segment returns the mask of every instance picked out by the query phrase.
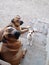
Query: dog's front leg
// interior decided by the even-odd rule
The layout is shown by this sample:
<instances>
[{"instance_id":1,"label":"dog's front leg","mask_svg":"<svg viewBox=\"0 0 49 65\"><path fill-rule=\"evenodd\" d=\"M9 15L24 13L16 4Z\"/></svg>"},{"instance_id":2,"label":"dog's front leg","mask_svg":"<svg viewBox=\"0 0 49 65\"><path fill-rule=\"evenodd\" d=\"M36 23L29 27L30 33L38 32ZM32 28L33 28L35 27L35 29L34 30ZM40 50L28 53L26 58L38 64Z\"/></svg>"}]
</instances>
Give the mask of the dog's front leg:
<instances>
[{"instance_id":1,"label":"dog's front leg","mask_svg":"<svg viewBox=\"0 0 49 65\"><path fill-rule=\"evenodd\" d=\"M22 59L22 57L23 59L25 55L27 50L25 48L24 50L20 49L17 54L16 58L17 62L17 65L19 65Z\"/></svg>"}]
</instances>

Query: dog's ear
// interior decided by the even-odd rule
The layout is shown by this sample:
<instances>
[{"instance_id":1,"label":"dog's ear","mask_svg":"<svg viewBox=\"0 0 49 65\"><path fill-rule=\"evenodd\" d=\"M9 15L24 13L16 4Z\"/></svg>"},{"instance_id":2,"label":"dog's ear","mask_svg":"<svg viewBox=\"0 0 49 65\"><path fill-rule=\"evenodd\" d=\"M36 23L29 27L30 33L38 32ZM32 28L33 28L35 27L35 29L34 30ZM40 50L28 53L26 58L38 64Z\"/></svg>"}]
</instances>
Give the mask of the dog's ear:
<instances>
[{"instance_id":1,"label":"dog's ear","mask_svg":"<svg viewBox=\"0 0 49 65\"><path fill-rule=\"evenodd\" d=\"M6 43L7 43L7 41L5 37L6 36L4 36L1 41L1 42Z\"/></svg>"},{"instance_id":2,"label":"dog's ear","mask_svg":"<svg viewBox=\"0 0 49 65\"><path fill-rule=\"evenodd\" d=\"M21 25L25 22L22 21L20 21L20 25Z\"/></svg>"}]
</instances>

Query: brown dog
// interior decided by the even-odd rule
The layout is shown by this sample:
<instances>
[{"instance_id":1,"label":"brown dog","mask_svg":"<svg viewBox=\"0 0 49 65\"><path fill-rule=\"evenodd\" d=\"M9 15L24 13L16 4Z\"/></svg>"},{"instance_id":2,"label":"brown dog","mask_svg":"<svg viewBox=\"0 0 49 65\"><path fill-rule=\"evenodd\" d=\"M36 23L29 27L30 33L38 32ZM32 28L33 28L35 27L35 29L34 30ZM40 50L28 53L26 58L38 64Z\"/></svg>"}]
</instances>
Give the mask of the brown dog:
<instances>
[{"instance_id":1,"label":"brown dog","mask_svg":"<svg viewBox=\"0 0 49 65\"><path fill-rule=\"evenodd\" d=\"M27 32L29 27L21 27L19 26L23 24L23 21L19 20L22 18L18 15L10 21L12 22L2 30L0 30L0 40L1 42L3 32L5 29L5 28L9 27L13 27L21 32L22 35L23 33Z\"/></svg>"},{"instance_id":2,"label":"brown dog","mask_svg":"<svg viewBox=\"0 0 49 65\"><path fill-rule=\"evenodd\" d=\"M24 22L20 20L21 18L18 14L16 17L12 19L10 25L6 26L9 27L9 26L13 27L18 30L22 33L24 33L28 31L28 27L20 27L20 24L21 26Z\"/></svg>"},{"instance_id":3,"label":"brown dog","mask_svg":"<svg viewBox=\"0 0 49 65\"><path fill-rule=\"evenodd\" d=\"M13 65L19 65L20 61L25 54L26 52L26 50L22 50L22 46L20 41L19 40L20 32L14 28L12 27L7 27L4 31L3 36L2 40L3 38L2 42L3 42L1 51L1 55L5 61L6 61L12 64Z\"/></svg>"}]
</instances>

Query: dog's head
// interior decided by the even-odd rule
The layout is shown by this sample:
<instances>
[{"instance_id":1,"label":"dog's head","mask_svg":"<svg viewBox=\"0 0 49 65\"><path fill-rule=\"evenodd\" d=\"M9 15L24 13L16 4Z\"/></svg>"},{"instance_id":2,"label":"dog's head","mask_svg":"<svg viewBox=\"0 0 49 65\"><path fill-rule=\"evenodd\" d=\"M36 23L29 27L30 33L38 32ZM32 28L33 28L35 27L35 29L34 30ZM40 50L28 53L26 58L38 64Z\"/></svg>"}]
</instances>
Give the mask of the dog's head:
<instances>
[{"instance_id":1,"label":"dog's head","mask_svg":"<svg viewBox=\"0 0 49 65\"><path fill-rule=\"evenodd\" d=\"M12 27L8 27L4 30L3 37L2 41L9 40L13 41L19 39L19 37L21 33L19 31Z\"/></svg>"},{"instance_id":2,"label":"dog's head","mask_svg":"<svg viewBox=\"0 0 49 65\"><path fill-rule=\"evenodd\" d=\"M31 34L35 31L29 30L28 34L32 35Z\"/></svg>"},{"instance_id":3,"label":"dog's head","mask_svg":"<svg viewBox=\"0 0 49 65\"><path fill-rule=\"evenodd\" d=\"M19 26L23 24L24 22L20 20L22 18L18 15L10 21L14 24L16 25L14 26Z\"/></svg>"}]
</instances>

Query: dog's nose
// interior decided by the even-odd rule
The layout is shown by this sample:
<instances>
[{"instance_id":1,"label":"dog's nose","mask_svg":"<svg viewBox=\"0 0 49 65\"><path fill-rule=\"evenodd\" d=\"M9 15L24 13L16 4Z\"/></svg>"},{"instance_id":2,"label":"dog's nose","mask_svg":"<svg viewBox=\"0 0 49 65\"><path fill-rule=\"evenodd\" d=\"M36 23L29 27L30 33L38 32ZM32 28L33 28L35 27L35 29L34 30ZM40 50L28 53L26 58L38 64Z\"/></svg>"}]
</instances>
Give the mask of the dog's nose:
<instances>
[{"instance_id":1,"label":"dog's nose","mask_svg":"<svg viewBox=\"0 0 49 65\"><path fill-rule=\"evenodd\" d=\"M20 25L21 25L25 22L22 21L20 21Z\"/></svg>"},{"instance_id":2,"label":"dog's nose","mask_svg":"<svg viewBox=\"0 0 49 65\"><path fill-rule=\"evenodd\" d=\"M16 39L18 39L20 35L20 32L16 30L12 32L14 33L13 34Z\"/></svg>"}]
</instances>

